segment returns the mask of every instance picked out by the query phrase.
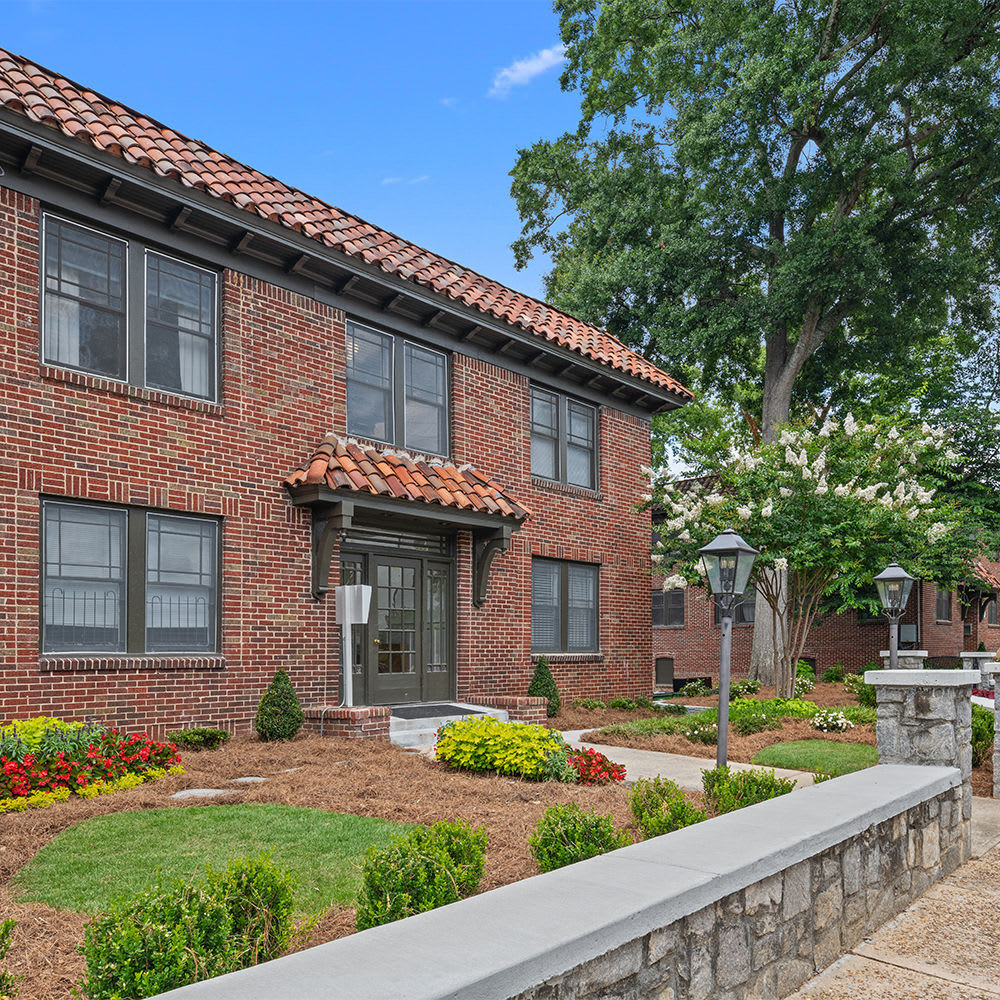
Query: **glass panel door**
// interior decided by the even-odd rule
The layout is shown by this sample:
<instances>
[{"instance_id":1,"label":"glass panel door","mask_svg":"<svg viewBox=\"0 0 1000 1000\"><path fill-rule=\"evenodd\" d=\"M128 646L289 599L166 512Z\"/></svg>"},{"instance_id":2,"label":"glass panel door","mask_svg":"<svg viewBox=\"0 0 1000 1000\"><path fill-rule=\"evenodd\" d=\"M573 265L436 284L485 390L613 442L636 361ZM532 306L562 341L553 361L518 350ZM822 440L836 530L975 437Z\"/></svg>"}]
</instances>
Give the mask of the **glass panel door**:
<instances>
[{"instance_id":1,"label":"glass panel door","mask_svg":"<svg viewBox=\"0 0 1000 1000\"><path fill-rule=\"evenodd\" d=\"M422 637L418 618L422 605L420 561L383 557L371 557L374 627L369 629L375 649L371 662L373 669L370 674L373 703L381 704L420 700L420 666L422 654Z\"/></svg>"},{"instance_id":2,"label":"glass panel door","mask_svg":"<svg viewBox=\"0 0 1000 1000\"><path fill-rule=\"evenodd\" d=\"M425 568L424 607L424 661L423 696L425 701L439 701L452 699L454 692L454 672L453 667L451 565L444 563L426 563Z\"/></svg>"}]
</instances>

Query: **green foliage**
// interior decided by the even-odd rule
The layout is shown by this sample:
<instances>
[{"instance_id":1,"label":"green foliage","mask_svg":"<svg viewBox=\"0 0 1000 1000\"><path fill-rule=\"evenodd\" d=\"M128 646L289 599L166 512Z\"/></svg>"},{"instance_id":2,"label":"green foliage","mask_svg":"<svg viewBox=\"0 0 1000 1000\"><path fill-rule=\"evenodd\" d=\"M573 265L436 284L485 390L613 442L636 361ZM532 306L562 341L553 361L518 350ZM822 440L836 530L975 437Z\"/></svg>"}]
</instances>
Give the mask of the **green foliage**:
<instances>
[{"instance_id":1,"label":"green foliage","mask_svg":"<svg viewBox=\"0 0 1000 1000\"><path fill-rule=\"evenodd\" d=\"M660 734L673 735L682 734L689 728L690 718L686 712L666 717L658 717L638 719L626 722L614 723L604 727L596 732L597 742L604 740L612 742L619 737L662 735ZM715 710L709 709L704 712L698 712L696 718L707 718L714 721L717 717Z\"/></svg>"},{"instance_id":2,"label":"green foliage","mask_svg":"<svg viewBox=\"0 0 1000 1000\"><path fill-rule=\"evenodd\" d=\"M543 782L552 780L564 783L575 783L578 779L578 772L570 762L569 757L571 749L567 743L552 750L545 759L542 765L539 777Z\"/></svg>"},{"instance_id":3,"label":"green foliage","mask_svg":"<svg viewBox=\"0 0 1000 1000\"><path fill-rule=\"evenodd\" d=\"M80 987L91 1000L118 1000L122 997L147 997L240 969L275 957L288 946L292 930L293 882L265 857L236 859L221 874L208 870L204 879L193 882L176 881L171 887L160 882L131 899L113 904L107 913L95 916L85 928L82 950L88 967Z\"/></svg>"},{"instance_id":4,"label":"green foliage","mask_svg":"<svg viewBox=\"0 0 1000 1000\"><path fill-rule=\"evenodd\" d=\"M977 652L987 652L984 642L981 640L977 647Z\"/></svg>"},{"instance_id":5,"label":"green foliage","mask_svg":"<svg viewBox=\"0 0 1000 1000\"><path fill-rule=\"evenodd\" d=\"M822 683L839 683L844 680L846 673L846 669L842 663L838 663L824 670L821 676Z\"/></svg>"},{"instance_id":6,"label":"green foliage","mask_svg":"<svg viewBox=\"0 0 1000 1000\"><path fill-rule=\"evenodd\" d=\"M592 710L601 710L605 709L609 706L602 700L589 698L577 698L572 703L574 707Z\"/></svg>"},{"instance_id":7,"label":"green foliage","mask_svg":"<svg viewBox=\"0 0 1000 1000\"><path fill-rule=\"evenodd\" d=\"M845 717L856 725L866 725L875 726L877 719L877 711L874 707L862 705L857 705L853 706L840 706L838 711L842 712Z\"/></svg>"},{"instance_id":8,"label":"green foliage","mask_svg":"<svg viewBox=\"0 0 1000 1000\"><path fill-rule=\"evenodd\" d=\"M528 840L529 846L541 872L548 872L628 845L632 841L627 831L616 829L613 816L584 812L575 802L550 806L539 821Z\"/></svg>"},{"instance_id":9,"label":"green foliage","mask_svg":"<svg viewBox=\"0 0 1000 1000\"><path fill-rule=\"evenodd\" d=\"M79 760L83 759L90 743L99 743L108 729L100 725L65 721L52 717L36 717L30 719L18 720L0 729L0 756L23 763L25 754L33 754L37 760L51 761L62 751L68 759Z\"/></svg>"},{"instance_id":10,"label":"green foliage","mask_svg":"<svg viewBox=\"0 0 1000 1000\"><path fill-rule=\"evenodd\" d=\"M541 656L538 660L533 676L528 688L527 695L533 697L544 697L548 700L547 711L547 716L552 717L557 714L561 705L561 700L555 680L553 676L546 656Z\"/></svg>"},{"instance_id":11,"label":"green foliage","mask_svg":"<svg viewBox=\"0 0 1000 1000\"><path fill-rule=\"evenodd\" d=\"M732 683L730 687L730 701L740 698L746 698L759 692L762 686L760 680L747 678Z\"/></svg>"},{"instance_id":12,"label":"green foliage","mask_svg":"<svg viewBox=\"0 0 1000 1000\"><path fill-rule=\"evenodd\" d=\"M811 664L804 660L797 660L796 669L796 677L806 677L815 681L815 669Z\"/></svg>"},{"instance_id":13,"label":"green foliage","mask_svg":"<svg viewBox=\"0 0 1000 1000\"><path fill-rule=\"evenodd\" d=\"M214 728L197 727L173 731L168 734L168 740L177 746L189 750L213 750L230 740L231 734L224 729Z\"/></svg>"},{"instance_id":14,"label":"green foliage","mask_svg":"<svg viewBox=\"0 0 1000 1000\"><path fill-rule=\"evenodd\" d=\"M816 771L836 776L872 766L878 762L877 750L874 746L858 743L845 743L819 739L779 743L763 749L755 755L752 762L756 764L795 770Z\"/></svg>"},{"instance_id":15,"label":"green foliage","mask_svg":"<svg viewBox=\"0 0 1000 1000\"><path fill-rule=\"evenodd\" d=\"M556 0L566 58L562 87L580 96L579 122L564 134L519 151L512 188L524 228L514 251L521 267L536 249L553 257L546 295L557 306L597 323L700 388L721 394L769 423L787 418L790 395L801 405L868 398L875 409L905 411L911 397L950 375L952 359L970 350L972 335L990 331L998 266L995 232L1000 228L992 151L1000 144L1000 82L995 71L1000 29L995 9L979 0L912 0L901 7L872 0L832 5L826 0L762 4L746 0L698 0L676 5L650 0Z\"/></svg>"},{"instance_id":16,"label":"green foliage","mask_svg":"<svg viewBox=\"0 0 1000 1000\"><path fill-rule=\"evenodd\" d=\"M883 669L878 664L870 663L865 667L863 672L858 674L848 674L844 680L844 688L847 693L854 696L861 706L875 708L877 703L876 688L866 683L864 677L864 672Z\"/></svg>"},{"instance_id":17,"label":"green foliage","mask_svg":"<svg viewBox=\"0 0 1000 1000\"><path fill-rule=\"evenodd\" d=\"M502 774L540 780L546 759L554 752L561 750L565 744L560 734L543 726L503 722L495 718L469 716L448 723L439 730L436 748L436 759L458 769L477 771L494 771Z\"/></svg>"},{"instance_id":18,"label":"green foliage","mask_svg":"<svg viewBox=\"0 0 1000 1000\"><path fill-rule=\"evenodd\" d=\"M741 735L749 735L769 730L780 729L782 724L782 717L776 712L754 707L748 707L732 714L729 720L735 732Z\"/></svg>"},{"instance_id":19,"label":"green foliage","mask_svg":"<svg viewBox=\"0 0 1000 1000\"><path fill-rule=\"evenodd\" d=\"M994 745L994 713L980 705L972 704L972 752L973 766L977 767L983 764L992 756Z\"/></svg>"},{"instance_id":20,"label":"green foliage","mask_svg":"<svg viewBox=\"0 0 1000 1000\"><path fill-rule=\"evenodd\" d=\"M739 699L732 704L729 717L744 711L763 711L781 718L810 718L817 712L817 706L813 702L796 698L774 698L763 700Z\"/></svg>"},{"instance_id":21,"label":"green foliage","mask_svg":"<svg viewBox=\"0 0 1000 1000\"><path fill-rule=\"evenodd\" d=\"M16 984L23 976L15 975L0 968L0 1000L11 1000L18 995L19 990ZM8 919L0 922L0 963L5 959L12 942L13 932L16 926L16 921Z\"/></svg>"},{"instance_id":22,"label":"green foliage","mask_svg":"<svg viewBox=\"0 0 1000 1000\"><path fill-rule=\"evenodd\" d=\"M688 682L680 688L678 694L687 697L703 697L707 696L712 692L709 686L703 679L696 679Z\"/></svg>"},{"instance_id":23,"label":"green foliage","mask_svg":"<svg viewBox=\"0 0 1000 1000\"><path fill-rule=\"evenodd\" d=\"M732 772L728 766L703 771L703 785L705 801L711 811L717 815L729 812L791 792L795 786L794 779L778 778L772 770L749 769Z\"/></svg>"},{"instance_id":24,"label":"green foliage","mask_svg":"<svg viewBox=\"0 0 1000 1000\"><path fill-rule=\"evenodd\" d=\"M705 714L699 713L684 731L684 736L691 742L706 745L715 745L718 741L718 726L717 715L713 719L707 718Z\"/></svg>"},{"instance_id":25,"label":"green foliage","mask_svg":"<svg viewBox=\"0 0 1000 1000\"><path fill-rule=\"evenodd\" d=\"M356 906L356 927L360 930L391 922L453 902L472 894L477 890L484 870L487 835L485 827L472 828L467 822L459 820L452 822L441 821L430 827L418 829L383 849L374 848L366 855L362 870L362 883Z\"/></svg>"},{"instance_id":26,"label":"green foliage","mask_svg":"<svg viewBox=\"0 0 1000 1000\"><path fill-rule=\"evenodd\" d=\"M629 802L634 820L645 840L700 822L706 818L704 811L692 805L676 783L658 776L652 780L638 779L630 795Z\"/></svg>"},{"instance_id":27,"label":"green foliage","mask_svg":"<svg viewBox=\"0 0 1000 1000\"><path fill-rule=\"evenodd\" d=\"M261 740L270 741L292 738L300 729L304 721L304 716L295 690L285 670L278 670L260 702L255 718L254 727Z\"/></svg>"},{"instance_id":28,"label":"green foliage","mask_svg":"<svg viewBox=\"0 0 1000 1000\"><path fill-rule=\"evenodd\" d=\"M799 698L815 689L815 680L813 676L809 675L800 675L795 677L793 688L794 697Z\"/></svg>"}]
</instances>

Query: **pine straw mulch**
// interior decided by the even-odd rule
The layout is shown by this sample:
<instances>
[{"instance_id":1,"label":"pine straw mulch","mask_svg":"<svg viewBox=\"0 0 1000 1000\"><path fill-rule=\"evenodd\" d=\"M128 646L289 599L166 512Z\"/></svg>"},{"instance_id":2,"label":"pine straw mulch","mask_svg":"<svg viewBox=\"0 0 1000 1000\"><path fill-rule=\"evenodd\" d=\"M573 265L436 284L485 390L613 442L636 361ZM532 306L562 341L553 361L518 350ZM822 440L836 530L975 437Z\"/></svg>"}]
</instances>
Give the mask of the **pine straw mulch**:
<instances>
[{"instance_id":1,"label":"pine straw mulch","mask_svg":"<svg viewBox=\"0 0 1000 1000\"><path fill-rule=\"evenodd\" d=\"M846 691L842 682L838 683L827 683L817 682L813 690L803 696L804 700L810 701L821 707L839 707L857 704L857 699ZM712 707L718 705L718 696L690 698L677 695L671 700L675 703L681 703L687 705L700 705ZM762 688L760 692L749 697L760 700L767 700L776 696L776 688L772 686L767 686Z\"/></svg>"},{"instance_id":2,"label":"pine straw mulch","mask_svg":"<svg viewBox=\"0 0 1000 1000\"><path fill-rule=\"evenodd\" d=\"M539 784L490 775L459 774L416 754L382 742L324 738L308 735L287 742L264 744L249 736L240 736L218 751L183 754L186 774L92 800L73 800L44 809L0 816L0 920L10 916L19 922L5 966L28 977L20 983L20 1000L65 1000L84 973L84 962L76 950L81 941L85 915L18 900L9 879L44 845L62 831L82 820L119 811L260 802L295 805L414 823L460 818L488 827L489 841L482 892L538 873L526 839L548 805L572 800L589 810L613 814L619 826L630 823L626 789L620 785L596 787ZM319 944L354 932L353 909L337 906L323 917L308 941L299 941L299 946ZM235 793L216 799L172 800L170 794L184 788L234 788ZM232 785L231 778L250 775L268 777L268 781L251 785Z\"/></svg>"}]
</instances>

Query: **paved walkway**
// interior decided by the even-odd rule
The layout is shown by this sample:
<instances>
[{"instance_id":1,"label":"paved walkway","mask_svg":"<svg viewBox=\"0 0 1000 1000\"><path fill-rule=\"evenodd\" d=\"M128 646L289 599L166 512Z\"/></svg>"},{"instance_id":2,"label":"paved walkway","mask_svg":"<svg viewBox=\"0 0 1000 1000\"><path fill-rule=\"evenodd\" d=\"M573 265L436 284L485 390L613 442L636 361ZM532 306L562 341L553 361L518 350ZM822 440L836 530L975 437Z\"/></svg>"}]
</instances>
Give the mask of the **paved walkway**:
<instances>
[{"instance_id":1,"label":"paved walkway","mask_svg":"<svg viewBox=\"0 0 1000 1000\"><path fill-rule=\"evenodd\" d=\"M714 758L697 757L620 747L605 746L581 741L580 737L586 730L563 732L564 740L576 747L583 748L592 747L626 768L626 780L631 782L641 778L652 778L658 775L673 780L683 789L702 791L702 772L715 766ZM799 787L813 784L813 776L811 772L776 768L776 776L795 779ZM730 761L729 767L735 771L754 769L754 765Z\"/></svg>"}]
</instances>

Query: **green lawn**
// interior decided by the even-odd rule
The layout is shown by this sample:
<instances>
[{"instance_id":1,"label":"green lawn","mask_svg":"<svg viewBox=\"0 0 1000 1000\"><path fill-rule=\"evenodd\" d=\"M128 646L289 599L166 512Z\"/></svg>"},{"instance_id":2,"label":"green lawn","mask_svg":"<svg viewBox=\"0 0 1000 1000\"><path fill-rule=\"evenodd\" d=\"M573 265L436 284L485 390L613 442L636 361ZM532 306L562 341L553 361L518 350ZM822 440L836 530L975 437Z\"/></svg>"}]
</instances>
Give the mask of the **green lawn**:
<instances>
[{"instance_id":1,"label":"green lawn","mask_svg":"<svg viewBox=\"0 0 1000 1000\"><path fill-rule=\"evenodd\" d=\"M814 771L837 775L859 770L876 764L878 760L876 748L867 744L841 743L820 739L777 743L760 751L752 758L752 763L772 767Z\"/></svg>"},{"instance_id":2,"label":"green lawn","mask_svg":"<svg viewBox=\"0 0 1000 1000\"><path fill-rule=\"evenodd\" d=\"M103 910L113 898L130 895L156 879L157 869L161 869L165 881L202 875L206 864L220 870L234 857L272 850L275 863L295 874L299 881L295 907L301 912L314 913L333 904L352 904L359 886L362 857L370 845L383 846L412 826L377 819L297 807L268 804L241 804L114 813L82 822L55 837L13 878L25 898L79 911Z\"/></svg>"}]
</instances>

